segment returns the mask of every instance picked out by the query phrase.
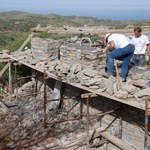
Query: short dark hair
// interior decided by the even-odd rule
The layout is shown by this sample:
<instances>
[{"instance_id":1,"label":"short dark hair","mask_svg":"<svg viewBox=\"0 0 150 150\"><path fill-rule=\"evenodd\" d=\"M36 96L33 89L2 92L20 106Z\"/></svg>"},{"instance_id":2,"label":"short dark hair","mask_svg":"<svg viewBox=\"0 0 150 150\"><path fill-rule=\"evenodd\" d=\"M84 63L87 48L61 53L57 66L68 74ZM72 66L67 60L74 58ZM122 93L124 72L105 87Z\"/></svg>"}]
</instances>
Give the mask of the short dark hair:
<instances>
[{"instance_id":1,"label":"short dark hair","mask_svg":"<svg viewBox=\"0 0 150 150\"><path fill-rule=\"evenodd\" d=\"M140 27L136 27L135 26L134 31L141 32L142 32L142 29Z\"/></svg>"}]
</instances>

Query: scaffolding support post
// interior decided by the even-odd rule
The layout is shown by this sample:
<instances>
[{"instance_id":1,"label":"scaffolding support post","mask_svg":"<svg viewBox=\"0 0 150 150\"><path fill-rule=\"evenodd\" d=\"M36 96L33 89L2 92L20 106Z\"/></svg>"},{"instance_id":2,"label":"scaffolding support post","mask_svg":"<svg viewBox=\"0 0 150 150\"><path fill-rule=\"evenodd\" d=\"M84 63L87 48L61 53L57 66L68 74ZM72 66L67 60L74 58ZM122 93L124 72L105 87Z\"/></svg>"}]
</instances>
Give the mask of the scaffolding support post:
<instances>
[{"instance_id":1,"label":"scaffolding support post","mask_svg":"<svg viewBox=\"0 0 150 150\"><path fill-rule=\"evenodd\" d=\"M89 145L89 102L91 98L91 95L88 95L87 102L87 117L86 115L87 119L87 133L88 143Z\"/></svg>"},{"instance_id":2,"label":"scaffolding support post","mask_svg":"<svg viewBox=\"0 0 150 150\"><path fill-rule=\"evenodd\" d=\"M9 100L11 100L12 88L12 80L11 67L11 62L9 62Z\"/></svg>"},{"instance_id":3,"label":"scaffolding support post","mask_svg":"<svg viewBox=\"0 0 150 150\"><path fill-rule=\"evenodd\" d=\"M18 64L14 63L15 69L15 83L16 95L16 101L18 97L18 88L17 85L18 87L17 82L18 82L17 79L17 65Z\"/></svg>"},{"instance_id":4,"label":"scaffolding support post","mask_svg":"<svg viewBox=\"0 0 150 150\"><path fill-rule=\"evenodd\" d=\"M46 122L47 117L46 114L46 109L47 99L46 86L46 71L44 69L44 78L43 76L44 80L43 78L44 82L44 128L46 128L47 127Z\"/></svg>"},{"instance_id":5,"label":"scaffolding support post","mask_svg":"<svg viewBox=\"0 0 150 150\"><path fill-rule=\"evenodd\" d=\"M148 138L148 115L149 117L148 108L149 110L148 102L149 96L147 96L145 100L145 131L144 144L144 150L148 150L148 140L147 142Z\"/></svg>"},{"instance_id":6,"label":"scaffolding support post","mask_svg":"<svg viewBox=\"0 0 150 150\"><path fill-rule=\"evenodd\" d=\"M120 112L119 123L119 138L122 139L122 128L123 124L121 123L123 123L122 118L122 103L121 106Z\"/></svg>"}]
</instances>

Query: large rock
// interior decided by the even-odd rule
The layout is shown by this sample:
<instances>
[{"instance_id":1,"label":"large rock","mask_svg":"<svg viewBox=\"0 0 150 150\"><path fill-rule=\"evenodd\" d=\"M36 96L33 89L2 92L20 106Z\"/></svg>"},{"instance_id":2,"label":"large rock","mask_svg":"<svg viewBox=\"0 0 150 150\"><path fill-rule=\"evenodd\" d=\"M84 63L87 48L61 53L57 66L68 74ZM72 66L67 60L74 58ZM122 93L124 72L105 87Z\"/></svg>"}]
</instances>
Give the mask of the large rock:
<instances>
[{"instance_id":1,"label":"large rock","mask_svg":"<svg viewBox=\"0 0 150 150\"><path fill-rule=\"evenodd\" d=\"M120 99L125 99L126 100L128 96L128 92L120 90L118 91L113 95L116 97Z\"/></svg>"},{"instance_id":2,"label":"large rock","mask_svg":"<svg viewBox=\"0 0 150 150\"><path fill-rule=\"evenodd\" d=\"M115 94L114 93L114 83L116 82L116 78L112 76L111 75L107 81L106 80L106 85L108 93L111 95Z\"/></svg>"},{"instance_id":3,"label":"large rock","mask_svg":"<svg viewBox=\"0 0 150 150\"><path fill-rule=\"evenodd\" d=\"M83 72L86 76L93 77L97 75L98 73L98 71L97 70L85 69L84 68Z\"/></svg>"},{"instance_id":4,"label":"large rock","mask_svg":"<svg viewBox=\"0 0 150 150\"><path fill-rule=\"evenodd\" d=\"M147 88L139 91L134 94L135 96L136 97L141 98L145 96L150 96L150 87Z\"/></svg>"},{"instance_id":5,"label":"large rock","mask_svg":"<svg viewBox=\"0 0 150 150\"><path fill-rule=\"evenodd\" d=\"M123 91L127 91L128 93L133 94L137 91L137 88L135 86L131 85L124 84L126 85L122 87L122 88Z\"/></svg>"}]
</instances>

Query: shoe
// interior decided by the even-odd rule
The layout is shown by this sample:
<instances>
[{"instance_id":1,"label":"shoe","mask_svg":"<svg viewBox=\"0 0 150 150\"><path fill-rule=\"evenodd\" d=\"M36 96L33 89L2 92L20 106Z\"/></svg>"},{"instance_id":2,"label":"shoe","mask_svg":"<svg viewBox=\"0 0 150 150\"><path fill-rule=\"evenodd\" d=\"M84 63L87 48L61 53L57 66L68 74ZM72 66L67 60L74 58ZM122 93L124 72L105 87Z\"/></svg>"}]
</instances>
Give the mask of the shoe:
<instances>
[{"instance_id":1,"label":"shoe","mask_svg":"<svg viewBox=\"0 0 150 150\"><path fill-rule=\"evenodd\" d=\"M121 77L120 77L122 82L126 82L126 79Z\"/></svg>"},{"instance_id":2,"label":"shoe","mask_svg":"<svg viewBox=\"0 0 150 150\"><path fill-rule=\"evenodd\" d=\"M116 77L117 75L116 71L115 73L114 71L113 76Z\"/></svg>"},{"instance_id":3,"label":"shoe","mask_svg":"<svg viewBox=\"0 0 150 150\"><path fill-rule=\"evenodd\" d=\"M103 77L108 79L112 74L109 74L105 72L105 73L102 74Z\"/></svg>"}]
</instances>

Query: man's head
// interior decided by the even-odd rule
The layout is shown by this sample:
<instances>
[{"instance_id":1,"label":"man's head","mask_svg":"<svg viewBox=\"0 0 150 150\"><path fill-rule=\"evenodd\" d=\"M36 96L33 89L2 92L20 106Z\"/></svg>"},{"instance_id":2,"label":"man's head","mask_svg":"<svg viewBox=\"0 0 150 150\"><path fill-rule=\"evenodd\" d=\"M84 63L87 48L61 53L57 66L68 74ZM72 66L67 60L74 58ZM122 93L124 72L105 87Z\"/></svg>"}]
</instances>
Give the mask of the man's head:
<instances>
[{"instance_id":1,"label":"man's head","mask_svg":"<svg viewBox=\"0 0 150 150\"><path fill-rule=\"evenodd\" d=\"M104 37L103 39L106 44L108 42L108 38L111 34L112 33L107 33Z\"/></svg>"},{"instance_id":2,"label":"man's head","mask_svg":"<svg viewBox=\"0 0 150 150\"><path fill-rule=\"evenodd\" d=\"M135 27L134 29L134 33L136 37L140 37L142 33L142 29L139 27Z\"/></svg>"}]
</instances>

